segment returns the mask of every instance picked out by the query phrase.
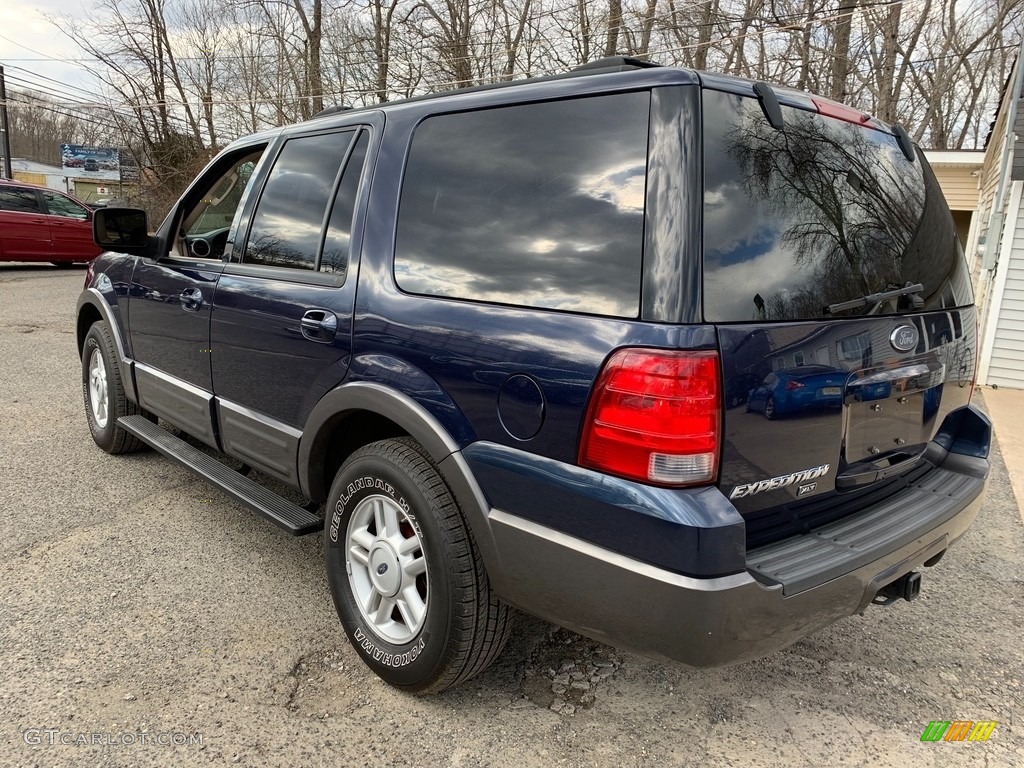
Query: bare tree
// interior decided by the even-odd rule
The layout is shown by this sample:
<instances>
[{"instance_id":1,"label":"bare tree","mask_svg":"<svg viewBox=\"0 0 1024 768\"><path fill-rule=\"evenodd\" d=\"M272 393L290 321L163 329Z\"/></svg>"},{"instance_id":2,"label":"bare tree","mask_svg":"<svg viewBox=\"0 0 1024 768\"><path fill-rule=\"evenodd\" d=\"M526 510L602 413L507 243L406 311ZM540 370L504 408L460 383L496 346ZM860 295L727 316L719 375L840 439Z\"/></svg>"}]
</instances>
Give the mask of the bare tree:
<instances>
[{"instance_id":1,"label":"bare tree","mask_svg":"<svg viewBox=\"0 0 1024 768\"><path fill-rule=\"evenodd\" d=\"M614 56L618 50L618 40L621 24L622 26L622 4L621 0L608 0L608 14L607 35L604 50L604 56Z\"/></svg>"},{"instance_id":2,"label":"bare tree","mask_svg":"<svg viewBox=\"0 0 1024 768\"><path fill-rule=\"evenodd\" d=\"M971 146L983 141L1024 26L1024 0L922 0L914 5L870 0L357 0L206 0L87 0L93 19L62 22L62 29L76 29L73 39L97 63L94 69L112 106L111 117L160 179L175 175L188 157L201 158L235 136L310 117L331 102L362 105L454 87L561 72L605 54L643 55L663 64L715 70L825 94L891 122L904 123L919 142L937 148Z\"/></svg>"}]
</instances>

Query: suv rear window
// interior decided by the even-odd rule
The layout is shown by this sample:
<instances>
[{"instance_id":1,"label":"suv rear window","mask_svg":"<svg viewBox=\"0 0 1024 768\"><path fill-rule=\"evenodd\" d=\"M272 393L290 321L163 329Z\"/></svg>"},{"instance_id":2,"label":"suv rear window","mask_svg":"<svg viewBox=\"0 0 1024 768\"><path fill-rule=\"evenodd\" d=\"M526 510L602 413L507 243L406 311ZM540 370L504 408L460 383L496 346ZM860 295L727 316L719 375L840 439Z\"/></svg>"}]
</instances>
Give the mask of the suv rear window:
<instances>
[{"instance_id":1,"label":"suv rear window","mask_svg":"<svg viewBox=\"0 0 1024 768\"><path fill-rule=\"evenodd\" d=\"M413 293L635 318L639 311L650 94L645 91L442 115L428 118L415 130L399 210L395 263L396 281L403 290Z\"/></svg>"},{"instance_id":2,"label":"suv rear window","mask_svg":"<svg viewBox=\"0 0 1024 768\"><path fill-rule=\"evenodd\" d=\"M907 161L893 135L784 105L785 130L779 131L770 126L756 99L707 90L703 91L705 176L704 229L704 315L708 321L804 320L833 316L875 315L967 305L973 301L967 269L952 219L935 177L919 152L915 162ZM844 309L829 306L908 285L923 284L917 307L909 296Z\"/></svg>"}]
</instances>

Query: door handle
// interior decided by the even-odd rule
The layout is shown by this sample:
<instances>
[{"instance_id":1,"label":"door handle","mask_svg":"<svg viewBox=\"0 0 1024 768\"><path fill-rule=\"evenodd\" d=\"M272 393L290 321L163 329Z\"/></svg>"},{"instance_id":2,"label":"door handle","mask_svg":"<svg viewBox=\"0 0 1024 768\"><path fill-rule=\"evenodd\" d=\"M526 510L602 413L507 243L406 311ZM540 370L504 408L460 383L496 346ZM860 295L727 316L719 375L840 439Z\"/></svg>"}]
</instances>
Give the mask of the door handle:
<instances>
[{"instance_id":1,"label":"door handle","mask_svg":"<svg viewBox=\"0 0 1024 768\"><path fill-rule=\"evenodd\" d=\"M325 343L330 343L336 335L338 323L336 315L328 310L313 309L305 312L300 322L301 331L303 336L310 340Z\"/></svg>"},{"instance_id":2,"label":"door handle","mask_svg":"<svg viewBox=\"0 0 1024 768\"><path fill-rule=\"evenodd\" d=\"M196 311L201 307L203 300L202 291L195 287L187 289L180 294L180 299L181 307L187 311Z\"/></svg>"}]
</instances>

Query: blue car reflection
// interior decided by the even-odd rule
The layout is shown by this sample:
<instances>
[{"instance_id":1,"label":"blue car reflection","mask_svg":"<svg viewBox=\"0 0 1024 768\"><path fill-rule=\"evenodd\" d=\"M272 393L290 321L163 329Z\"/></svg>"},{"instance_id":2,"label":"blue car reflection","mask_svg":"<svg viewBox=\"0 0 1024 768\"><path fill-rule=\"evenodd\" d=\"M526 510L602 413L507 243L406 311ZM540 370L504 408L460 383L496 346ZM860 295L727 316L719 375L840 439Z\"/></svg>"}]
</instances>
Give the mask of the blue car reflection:
<instances>
[{"instance_id":1,"label":"blue car reflection","mask_svg":"<svg viewBox=\"0 0 1024 768\"><path fill-rule=\"evenodd\" d=\"M766 376L762 384L751 391L747 403L747 410L762 413L769 420L807 410L842 405L847 372L820 365L806 365L772 372Z\"/></svg>"},{"instance_id":2,"label":"blue car reflection","mask_svg":"<svg viewBox=\"0 0 1024 768\"><path fill-rule=\"evenodd\" d=\"M857 401L868 402L890 398L892 391L892 384L888 381L875 381L861 385L854 386L854 397Z\"/></svg>"}]
</instances>

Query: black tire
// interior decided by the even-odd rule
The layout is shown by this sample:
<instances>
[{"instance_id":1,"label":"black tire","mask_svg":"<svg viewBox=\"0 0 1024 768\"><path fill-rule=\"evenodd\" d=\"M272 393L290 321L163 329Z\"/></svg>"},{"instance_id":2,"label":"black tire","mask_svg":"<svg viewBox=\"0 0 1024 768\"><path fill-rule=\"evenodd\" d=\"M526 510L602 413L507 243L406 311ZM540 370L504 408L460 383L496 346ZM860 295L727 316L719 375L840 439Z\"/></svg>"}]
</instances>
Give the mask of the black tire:
<instances>
[{"instance_id":1,"label":"black tire","mask_svg":"<svg viewBox=\"0 0 1024 768\"><path fill-rule=\"evenodd\" d=\"M766 419L770 420L774 420L777 416L775 403L773 397L769 396L766 400L763 413Z\"/></svg>"},{"instance_id":2,"label":"black tire","mask_svg":"<svg viewBox=\"0 0 1024 768\"><path fill-rule=\"evenodd\" d=\"M123 385L114 342L109 330L103 321L96 321L90 328L86 336L82 351L82 373L84 405L89 428L95 443L104 451L111 454L121 454L136 451L143 448L144 444L117 424L117 419L122 416L141 414L152 420L151 416L127 398ZM90 367L94 353L101 358L106 376L105 398L106 406L106 419L104 424L100 424L92 406L90 391Z\"/></svg>"},{"instance_id":3,"label":"black tire","mask_svg":"<svg viewBox=\"0 0 1024 768\"><path fill-rule=\"evenodd\" d=\"M337 473L326 505L331 515L325 527L325 549L328 580L339 617L352 646L375 674L395 687L421 695L437 693L462 682L485 670L498 656L508 638L510 609L493 594L473 537L456 502L434 464L415 440L401 438L371 443L352 454ZM400 532L399 545L388 550L387 526L378 533L376 521L386 508L390 510ZM426 608L418 622L405 620L418 598ZM356 602L360 593L370 605L376 599L376 622ZM353 550L364 550L349 537L354 534L372 543L357 560ZM416 568L408 564L421 559L425 572L414 577L407 574ZM392 590L394 607L388 608L384 591ZM388 559L407 548L408 554ZM400 597L413 594L408 604Z\"/></svg>"}]
</instances>

